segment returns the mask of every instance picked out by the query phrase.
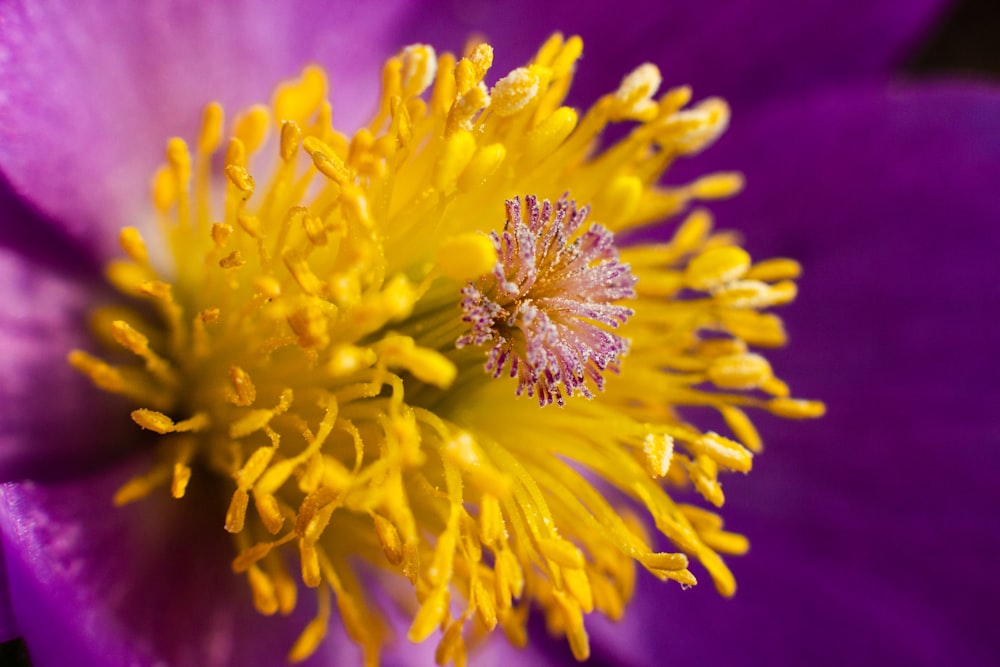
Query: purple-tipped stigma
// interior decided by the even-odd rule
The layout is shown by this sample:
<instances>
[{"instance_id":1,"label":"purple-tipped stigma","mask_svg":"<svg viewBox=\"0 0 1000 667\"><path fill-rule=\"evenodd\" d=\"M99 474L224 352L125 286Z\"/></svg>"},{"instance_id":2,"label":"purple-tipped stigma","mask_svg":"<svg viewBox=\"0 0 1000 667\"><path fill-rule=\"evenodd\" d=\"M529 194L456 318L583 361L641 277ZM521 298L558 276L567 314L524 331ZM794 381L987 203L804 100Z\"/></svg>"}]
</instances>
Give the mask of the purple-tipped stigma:
<instances>
[{"instance_id":1,"label":"purple-tipped stigma","mask_svg":"<svg viewBox=\"0 0 1000 667\"><path fill-rule=\"evenodd\" d=\"M485 369L497 378L509 367L509 376L518 378L517 394L537 395L540 405L565 402L564 394L593 397L588 381L599 391L603 389L603 371L617 372L620 358L628 351L628 341L612 332L633 315L632 309L613 303L635 297L635 278L628 265L619 261L612 232L595 222L581 232L590 207L579 207L564 194L554 205L530 195L524 198L525 210L522 214L520 197L506 201L506 223L502 234L490 233L499 259L493 271L462 289L463 321L469 323L472 329L455 343L459 347L492 343Z\"/></svg>"}]
</instances>

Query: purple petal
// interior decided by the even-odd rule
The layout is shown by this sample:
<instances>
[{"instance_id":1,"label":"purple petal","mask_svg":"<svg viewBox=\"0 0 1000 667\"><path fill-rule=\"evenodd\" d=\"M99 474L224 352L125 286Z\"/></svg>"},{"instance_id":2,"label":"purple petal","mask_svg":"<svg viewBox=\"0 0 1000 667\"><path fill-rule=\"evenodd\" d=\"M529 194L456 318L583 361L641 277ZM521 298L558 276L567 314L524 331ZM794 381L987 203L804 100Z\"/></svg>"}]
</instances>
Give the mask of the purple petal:
<instances>
[{"instance_id":1,"label":"purple petal","mask_svg":"<svg viewBox=\"0 0 1000 667\"><path fill-rule=\"evenodd\" d=\"M716 207L721 226L743 229L756 257L783 254L801 259L806 269L798 302L783 311L793 342L774 357L776 369L799 394L827 400L830 414L815 423L791 424L768 420L763 428L768 450L749 476L726 479L728 525L752 538L751 554L731 561L740 586L734 600L721 600L708 588L683 593L645 584L624 627L602 633L603 649L632 665L658 665L659 656L696 657L701 664L945 664L996 665L998 645L994 621L1000 586L993 572L1000 557L1000 534L993 527L1000 505L995 483L1000 473L999 391L996 324L1000 306L999 254L1000 90L957 84L937 84L886 91L850 87L771 107L744 120L744 141L724 144L709 152L716 163L743 168L749 177L746 194Z\"/></svg>"},{"instance_id":2,"label":"purple petal","mask_svg":"<svg viewBox=\"0 0 1000 667\"><path fill-rule=\"evenodd\" d=\"M126 406L94 389L89 380L70 367L66 356L73 348L90 348L92 344L88 331L86 311L104 296L87 275L57 273L50 267L0 247L0 347L3 351L0 361L0 480L11 480L28 476L46 478L80 473L82 467L98 466L123 451L134 428L129 424Z\"/></svg>"},{"instance_id":3,"label":"purple petal","mask_svg":"<svg viewBox=\"0 0 1000 667\"><path fill-rule=\"evenodd\" d=\"M0 549L0 642L6 642L21 636L21 632L18 626L10 601L9 586L3 553L2 549Z\"/></svg>"},{"instance_id":4,"label":"purple petal","mask_svg":"<svg viewBox=\"0 0 1000 667\"><path fill-rule=\"evenodd\" d=\"M0 4L3 38L0 44L0 116L0 166L17 190L58 220L62 227L102 257L114 251L114 230L147 219L148 181L161 158L166 140L174 135L194 139L202 106L212 100L222 101L230 112L250 103L268 101L275 83L295 75L306 62L317 61L329 67L338 122L352 126L365 117L374 103L380 61L392 50L385 33L403 17L396 0L373 11L310 0L276 3L257 0L217 3L190 0L135 2L129 0L89 3L66 0L44 3L17 0Z\"/></svg>"},{"instance_id":5,"label":"purple petal","mask_svg":"<svg viewBox=\"0 0 1000 667\"><path fill-rule=\"evenodd\" d=\"M578 0L494 2L482 0L444 3L420 12L403 25L402 41L422 41L461 52L464 40L474 33L482 34L497 48L496 71L503 73L523 63L553 30L583 36L586 56L580 67L573 98L584 103L616 88L623 75L646 60L658 64L668 85L692 84L696 97L723 96L738 110L772 95L889 71L951 2L947 0L880 0L847 4L833 0L790 2L782 0L712 0L707 2L646 0L623 3L582 3Z\"/></svg>"},{"instance_id":6,"label":"purple petal","mask_svg":"<svg viewBox=\"0 0 1000 667\"><path fill-rule=\"evenodd\" d=\"M14 612L36 667L60 667L71 664L83 667L140 667L165 664L213 667L285 664L285 654L316 608L306 590L300 592L300 605L291 617L264 617L254 610L245 580L232 574L228 564L234 553L231 540L222 528L225 505L213 489L198 484L197 474L185 499L174 500L164 491L120 509L111 506L112 493L131 475L141 471L151 462L145 456L126 464L108 468L100 474L50 486L26 482L1 486L0 517ZM358 651L340 633L336 633L306 665L343 664L359 661Z\"/></svg>"}]
</instances>

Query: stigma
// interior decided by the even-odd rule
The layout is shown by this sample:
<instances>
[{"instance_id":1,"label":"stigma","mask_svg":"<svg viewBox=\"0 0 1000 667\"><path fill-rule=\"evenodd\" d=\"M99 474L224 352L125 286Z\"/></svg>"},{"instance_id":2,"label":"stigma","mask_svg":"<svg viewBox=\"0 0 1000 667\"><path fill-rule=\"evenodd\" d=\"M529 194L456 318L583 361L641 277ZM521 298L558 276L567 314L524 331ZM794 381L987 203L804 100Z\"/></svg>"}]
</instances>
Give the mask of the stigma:
<instances>
[{"instance_id":1,"label":"stigma","mask_svg":"<svg viewBox=\"0 0 1000 667\"><path fill-rule=\"evenodd\" d=\"M291 614L302 595L315 596L316 614L287 654L295 662L314 654L335 615L372 666L393 634L378 600L393 599L409 618L408 641L436 639L438 663L466 663L466 640L500 629L514 645L526 644L528 615L536 608L581 661L590 654L584 616L596 612L619 619L634 589L637 564L657 579L695 585L694 563L728 596L736 587L722 555L743 553L748 544L712 511L669 495L692 489L711 505L723 505L719 473L748 471L762 443L745 410L756 409L791 418L819 416L823 404L794 398L756 349L784 343L781 321L766 310L793 300L799 266L788 259L754 263L695 203L736 194L742 183L736 174L714 174L671 188L659 181L673 161L705 149L726 127L729 109L717 98L692 104L689 88L660 91L656 67L644 63L583 114L563 103L582 51L581 39L553 35L526 66L492 78L492 48L478 43L460 58L415 44L386 61L381 95L371 123L348 135L333 126L325 72L315 65L277 88L270 105L253 106L228 119L220 104L207 104L194 142L171 138L151 189L157 226L127 228L119 235L124 257L106 268L122 299L93 313L95 336L109 348L103 357L73 350L68 361L101 389L130 399L138 446L155 450L155 464L117 490L115 504L138 502L153 492L183 497L194 482L217 485L227 502L206 509L234 539L233 573L245 578L261 614ZM657 243L618 247L614 234L657 222L673 231ZM688 405L718 410L730 434L704 431L679 416ZM621 139L599 150L601 132L615 122L633 126Z\"/></svg>"},{"instance_id":2,"label":"stigma","mask_svg":"<svg viewBox=\"0 0 1000 667\"><path fill-rule=\"evenodd\" d=\"M519 198L506 201L506 222L502 233L491 232L490 237L499 258L491 274L477 284L470 282L462 291L463 320L471 325L471 332L457 340L457 347L493 342L485 368L497 379L508 366L510 375L518 378L517 394L537 395L539 404L565 404L564 394L593 397L588 382L602 390L604 370L617 371L619 360L627 352L628 342L611 331L632 316L630 308L614 303L635 297L635 279L628 266L619 262L612 233L597 223L582 231L589 210L563 197L554 205L530 195L525 198L526 211L523 215Z\"/></svg>"}]
</instances>

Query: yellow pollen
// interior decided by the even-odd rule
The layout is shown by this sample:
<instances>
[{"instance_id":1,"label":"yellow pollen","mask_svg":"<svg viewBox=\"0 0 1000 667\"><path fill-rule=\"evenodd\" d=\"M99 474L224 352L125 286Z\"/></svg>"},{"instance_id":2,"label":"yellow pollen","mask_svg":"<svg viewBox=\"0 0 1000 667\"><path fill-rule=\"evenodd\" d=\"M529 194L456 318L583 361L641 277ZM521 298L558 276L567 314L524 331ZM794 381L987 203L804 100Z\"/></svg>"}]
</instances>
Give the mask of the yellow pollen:
<instances>
[{"instance_id":1,"label":"yellow pollen","mask_svg":"<svg viewBox=\"0 0 1000 667\"><path fill-rule=\"evenodd\" d=\"M337 618L372 666L391 635L377 600L394 599L410 617L405 641L437 641L436 661L464 665L480 634L499 630L518 647L527 643L528 608L540 609L551 632L565 637L578 660L588 657L587 614L621 618L636 584L636 565L661 580L692 586L699 567L725 596L736 584L721 556L744 554L749 544L710 509L675 502L670 493L691 488L711 507L723 505L722 474L749 471L763 443L748 414L754 409L793 419L821 416L824 404L795 398L758 349L785 343L781 319L766 310L794 300L800 265L787 259L756 262L695 203L734 195L743 185L739 174L714 174L674 187L660 184L671 163L704 149L727 127L728 107L716 98L693 103L688 87L662 91L658 68L644 63L585 111L564 105L584 44L556 33L523 68L494 74L492 47L476 43L463 58L414 44L386 62L378 108L368 125L349 135L333 127L326 74L315 65L277 88L270 105L256 105L229 118L218 103L208 103L191 143L170 138L150 195L162 236L154 240L146 225L122 230L119 239L125 258L108 265L107 278L121 292L123 305L96 311L93 325L114 364L77 349L67 359L100 389L129 399L138 442L157 444L157 463L122 486L112 499L117 506L160 492L183 498L192 479L212 480L229 500L197 511L212 513L234 542L232 571L245 579L258 612L291 614L301 593L316 596L316 615L287 652L293 663L312 656ZM540 408L537 400L517 397L518 375L486 372L490 344L455 345L470 329L462 291L492 281L513 295L526 331L546 317L551 328L532 353L549 352L567 329L587 355L579 366L539 366L557 384L602 388L566 398L565 407ZM568 231L560 212L543 229L522 223L518 243L543 255L531 267L502 248L507 200L559 201L563 195L587 209L593 230ZM621 245L614 235L654 222L673 232L656 243ZM690 406L718 411L727 433L703 431L679 415ZM632 124L619 140L601 149L604 129L618 121ZM489 303L478 313L512 332L513 313L492 312ZM538 280L533 292L515 282ZM586 300L600 287L607 298ZM616 260L581 267L592 258Z\"/></svg>"}]
</instances>

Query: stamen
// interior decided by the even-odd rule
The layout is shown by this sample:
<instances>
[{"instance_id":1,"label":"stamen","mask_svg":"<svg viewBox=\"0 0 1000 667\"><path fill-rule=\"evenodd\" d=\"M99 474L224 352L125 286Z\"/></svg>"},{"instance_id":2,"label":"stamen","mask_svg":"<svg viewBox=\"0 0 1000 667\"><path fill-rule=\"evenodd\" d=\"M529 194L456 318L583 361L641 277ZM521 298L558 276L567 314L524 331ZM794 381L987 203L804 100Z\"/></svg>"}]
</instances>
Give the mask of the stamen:
<instances>
[{"instance_id":1,"label":"stamen","mask_svg":"<svg viewBox=\"0 0 1000 667\"><path fill-rule=\"evenodd\" d=\"M230 497L227 507L206 508L235 542L234 573L245 575L256 608L263 614L292 613L301 583L316 590L318 611L287 654L292 662L307 659L324 639L334 610L369 665L376 665L387 632L372 599L397 598L410 615L408 638L420 642L441 631L436 660L464 664L469 620L525 645L528 608L540 607L551 630L566 636L576 658L590 654L584 614L621 617L635 586L635 565L684 587L698 583L690 567L703 567L724 596L736 585L720 555L746 552L746 538L724 530L714 512L674 503L667 490L692 487L711 505L724 503L719 473L749 470L763 445L746 411L757 409L793 419L820 416L823 404L796 399L756 348L784 344L782 321L766 309L794 300L800 267L789 259L754 263L731 234L713 233L711 217L692 202L730 196L743 186L739 174L712 174L677 187L659 185L672 161L705 149L727 127L728 107L720 100L692 101L686 86L659 93L660 71L645 63L584 113L564 104L583 46L579 37L552 36L527 66L492 76L493 48L473 45L464 59L413 45L385 63L378 111L368 125L349 136L334 129L325 72L314 66L276 90L271 107L254 106L227 119L219 104L207 104L190 150L181 138L170 139L150 193L173 267L132 227L118 237L126 259L108 264L107 278L134 306L101 309L93 319L97 340L126 362L116 367L78 349L67 359L99 388L128 398L137 432L157 440L157 462L117 490L117 506L160 492L183 498L193 475L211 477ZM684 215L669 241L619 247L613 233ZM677 416L688 405L718 410L732 437L699 430ZM636 123L616 142L601 139L609 123ZM654 527L677 552L655 550ZM390 596L368 592L391 576Z\"/></svg>"}]
</instances>

